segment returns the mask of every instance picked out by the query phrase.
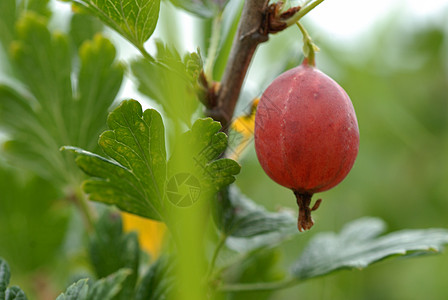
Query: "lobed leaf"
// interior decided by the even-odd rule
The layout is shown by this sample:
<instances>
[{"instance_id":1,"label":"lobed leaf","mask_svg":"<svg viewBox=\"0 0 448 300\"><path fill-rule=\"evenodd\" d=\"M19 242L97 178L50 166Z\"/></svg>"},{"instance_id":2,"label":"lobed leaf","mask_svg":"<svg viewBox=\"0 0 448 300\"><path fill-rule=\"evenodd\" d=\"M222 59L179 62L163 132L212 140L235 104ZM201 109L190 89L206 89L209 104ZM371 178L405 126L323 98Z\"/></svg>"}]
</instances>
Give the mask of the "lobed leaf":
<instances>
[{"instance_id":1,"label":"lobed leaf","mask_svg":"<svg viewBox=\"0 0 448 300\"><path fill-rule=\"evenodd\" d=\"M296 219L293 214L288 211L274 212L269 212L264 208L255 204L255 203L240 192L237 188L232 186L226 191L220 194L215 211L215 220L218 227L224 234L228 236L227 243L228 247L239 252L247 252L258 248L277 245L284 240L297 234Z\"/></svg>"},{"instance_id":2,"label":"lobed leaf","mask_svg":"<svg viewBox=\"0 0 448 300\"><path fill-rule=\"evenodd\" d=\"M57 300L87 300L89 286L87 285L88 279L82 279L69 286L65 292L60 294L56 299Z\"/></svg>"},{"instance_id":3,"label":"lobed leaf","mask_svg":"<svg viewBox=\"0 0 448 300\"><path fill-rule=\"evenodd\" d=\"M199 73L202 69L202 61L200 55L196 53L191 53L182 59L181 55L172 47L168 47L159 41L156 43L157 51L156 57L157 63L151 62L144 58L136 60L131 63L131 69L138 82L138 87L139 91L156 101L162 106L168 117L176 121L181 120L190 127L193 114L197 111L199 104L197 95L199 91L198 84Z\"/></svg>"},{"instance_id":4,"label":"lobed leaf","mask_svg":"<svg viewBox=\"0 0 448 300\"><path fill-rule=\"evenodd\" d=\"M124 282L128 276L133 272L128 269L121 269L116 272L110 275L95 282L89 290L89 292L87 300L110 300L114 298L121 290Z\"/></svg>"},{"instance_id":5,"label":"lobed leaf","mask_svg":"<svg viewBox=\"0 0 448 300\"><path fill-rule=\"evenodd\" d=\"M73 0L74 2L84 6L93 14L102 20L106 24L119 33L140 49L143 48L144 41L147 41L154 31L157 23L160 7L160 0Z\"/></svg>"},{"instance_id":6,"label":"lobed leaf","mask_svg":"<svg viewBox=\"0 0 448 300\"><path fill-rule=\"evenodd\" d=\"M96 148L96 137L104 128L103 120L120 87L123 76L123 67L115 63L115 49L111 42L98 34L93 40L83 42L76 57L72 52L67 35L52 33L47 29L48 19L31 12L23 14L17 25L17 37L10 47L11 63L23 84L17 85L0 85L0 125L7 130L12 139L5 144L6 154L16 163L63 184L76 184L81 180L71 157L60 153L57 149L66 144L74 144L89 150ZM80 59L80 66L73 67L71 62Z\"/></svg>"},{"instance_id":7,"label":"lobed leaf","mask_svg":"<svg viewBox=\"0 0 448 300\"><path fill-rule=\"evenodd\" d=\"M148 218L158 220L162 220L162 208L164 193L164 187L166 179L166 158L164 134L164 127L161 116L157 111L150 109L143 112L140 104L134 100L128 100L123 102L109 115L107 123L111 130L106 131L100 136L99 144L102 149L111 159L104 158L98 155L73 147L64 147L64 149L74 150L79 155L76 162L83 171L94 178L84 181L83 188L91 200L115 205L124 211L139 215Z\"/></svg>"},{"instance_id":8,"label":"lobed leaf","mask_svg":"<svg viewBox=\"0 0 448 300\"><path fill-rule=\"evenodd\" d=\"M5 300L27 300L27 298L24 292L20 288L16 286L12 286L6 290L5 296Z\"/></svg>"},{"instance_id":9,"label":"lobed leaf","mask_svg":"<svg viewBox=\"0 0 448 300\"><path fill-rule=\"evenodd\" d=\"M123 283L131 271L127 269L121 269L116 272L108 276L97 281L91 285L88 279L82 279L68 287L66 291L58 296L55 300L111 300L121 291Z\"/></svg>"},{"instance_id":10,"label":"lobed leaf","mask_svg":"<svg viewBox=\"0 0 448 300\"><path fill-rule=\"evenodd\" d=\"M170 201L178 206L176 200L182 198L183 192L177 190L179 182L189 179L194 181L194 186L187 184L186 195L198 196L200 194L207 197L213 196L217 191L235 180L235 176L240 170L240 166L234 160L218 158L227 146L227 136L220 131L221 125L209 118L197 120L190 130L180 136L168 162L166 160L164 132L164 127L161 116L157 111L150 109L143 112L140 104L134 100L128 100L123 102L109 115L107 123L110 129L100 136L99 145L109 158L103 157L76 147L67 146L62 149L75 151L78 155L76 161L79 167L92 178L84 182L83 188L91 200L115 205L124 211L155 220L163 220L168 208L165 204L167 194Z\"/></svg>"},{"instance_id":11,"label":"lobed leaf","mask_svg":"<svg viewBox=\"0 0 448 300\"><path fill-rule=\"evenodd\" d=\"M193 125L191 129L181 136L178 140L172 155L168 163L170 174L172 176L184 172L194 175L198 179L201 184L201 188L206 195L210 192L215 193L224 187L232 183L235 179L234 175L238 174L241 168L239 164L231 159L219 158L227 146L227 135L220 131L221 127L219 122L214 121L210 118L204 119L198 119Z\"/></svg>"},{"instance_id":12,"label":"lobed leaf","mask_svg":"<svg viewBox=\"0 0 448 300\"><path fill-rule=\"evenodd\" d=\"M10 287L8 288L10 277L10 271L9 266L6 261L1 258L0 259L0 300L26 300L27 298L25 294L19 287L15 286Z\"/></svg>"},{"instance_id":13,"label":"lobed leaf","mask_svg":"<svg viewBox=\"0 0 448 300\"><path fill-rule=\"evenodd\" d=\"M1 258L0 259L0 300L4 300L6 291L9 284L10 276L10 271L9 266L6 261Z\"/></svg>"},{"instance_id":14,"label":"lobed leaf","mask_svg":"<svg viewBox=\"0 0 448 300\"><path fill-rule=\"evenodd\" d=\"M448 230L444 229L434 229L404 230L387 234L383 236L378 236L385 231L385 225L383 221L379 219L366 217L352 222L346 225L339 234L329 233L320 233L313 238L293 267L292 272L295 277L301 280L324 275L339 269L365 268L371 264L391 256L406 256L435 253L442 250L444 245L448 244Z\"/></svg>"}]
</instances>

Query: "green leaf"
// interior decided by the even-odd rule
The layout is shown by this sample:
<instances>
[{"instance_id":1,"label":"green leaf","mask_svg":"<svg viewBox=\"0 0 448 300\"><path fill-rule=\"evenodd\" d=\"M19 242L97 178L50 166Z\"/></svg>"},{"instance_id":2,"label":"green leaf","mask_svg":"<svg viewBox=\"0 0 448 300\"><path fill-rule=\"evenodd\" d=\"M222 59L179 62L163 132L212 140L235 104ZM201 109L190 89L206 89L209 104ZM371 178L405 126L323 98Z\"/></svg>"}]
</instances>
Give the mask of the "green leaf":
<instances>
[{"instance_id":1,"label":"green leaf","mask_svg":"<svg viewBox=\"0 0 448 300\"><path fill-rule=\"evenodd\" d=\"M162 220L162 208L164 193L164 186L166 179L166 158L164 134L164 127L161 116L157 111L150 109L143 112L140 104L134 100L128 100L122 102L109 116L107 122L110 129L100 135L99 144L102 149L111 159L104 158L98 155L73 147L64 147L64 149L74 150L79 155L75 162L87 174L94 177L84 182L83 188L91 200L115 205L125 211L148 218Z\"/></svg>"},{"instance_id":2,"label":"green leaf","mask_svg":"<svg viewBox=\"0 0 448 300\"><path fill-rule=\"evenodd\" d=\"M161 300L169 298L168 294L172 291L174 278L174 269L173 258L162 256L151 266L141 280L136 293L135 300Z\"/></svg>"},{"instance_id":3,"label":"green leaf","mask_svg":"<svg viewBox=\"0 0 448 300\"><path fill-rule=\"evenodd\" d=\"M93 40L94 36L103 30L103 23L93 16L87 14L77 13L72 16L70 23L70 36L74 43L77 48L81 46L84 41L89 40Z\"/></svg>"},{"instance_id":4,"label":"green leaf","mask_svg":"<svg viewBox=\"0 0 448 300\"><path fill-rule=\"evenodd\" d=\"M88 295L88 289L89 287L87 283L89 279L81 279L67 288L66 292L59 295L56 299L57 300L86 300Z\"/></svg>"},{"instance_id":5,"label":"green leaf","mask_svg":"<svg viewBox=\"0 0 448 300\"><path fill-rule=\"evenodd\" d=\"M5 300L27 300L27 298L24 292L20 288L16 286L12 286L6 290L5 296Z\"/></svg>"},{"instance_id":6,"label":"green leaf","mask_svg":"<svg viewBox=\"0 0 448 300\"><path fill-rule=\"evenodd\" d=\"M89 289L89 294L87 300L110 300L114 298L121 290L125 280L133 272L128 269L122 269L94 283L90 290Z\"/></svg>"},{"instance_id":7,"label":"green leaf","mask_svg":"<svg viewBox=\"0 0 448 300\"><path fill-rule=\"evenodd\" d=\"M201 184L201 192L210 197L209 191L213 194L235 181L235 177L240 171L240 165L236 162L230 159L224 158L219 158L227 146L227 135L220 131L221 127L219 122L214 121L210 118L203 119L199 119L195 122L190 130L178 138L177 143L168 164L170 177L174 176L181 173L187 173L192 175L198 179Z\"/></svg>"},{"instance_id":8,"label":"green leaf","mask_svg":"<svg viewBox=\"0 0 448 300\"><path fill-rule=\"evenodd\" d=\"M132 271L123 284L121 292L113 299L132 299L134 295L134 291L138 276L138 270L140 258L140 249L137 235L133 233L124 234L123 230L121 217L119 213L106 210L95 225L95 231L90 240L89 247L90 258L96 274L98 278L105 277L123 268L126 268Z\"/></svg>"},{"instance_id":9,"label":"green leaf","mask_svg":"<svg viewBox=\"0 0 448 300\"><path fill-rule=\"evenodd\" d=\"M10 271L9 266L5 260L3 260L0 256L0 300L26 300L27 298L25 294L19 287L15 286L8 288L8 286L10 278Z\"/></svg>"},{"instance_id":10,"label":"green leaf","mask_svg":"<svg viewBox=\"0 0 448 300\"><path fill-rule=\"evenodd\" d=\"M62 204L60 192L49 182L40 178L32 177L23 178L25 174L23 171L19 173L12 168L3 167L0 163L0 252L10 263L15 271L25 274L43 267L50 268L58 258L68 225L69 209ZM29 254L32 248L32 255Z\"/></svg>"},{"instance_id":11,"label":"green leaf","mask_svg":"<svg viewBox=\"0 0 448 300\"><path fill-rule=\"evenodd\" d=\"M123 282L124 282L131 272L131 270L127 269L122 269L104 278L97 281L92 285L88 279L82 279L75 283L70 286L65 292L58 296L56 300L111 300L121 291Z\"/></svg>"},{"instance_id":12,"label":"green leaf","mask_svg":"<svg viewBox=\"0 0 448 300\"><path fill-rule=\"evenodd\" d=\"M4 300L7 287L8 287L10 278L10 271L9 266L6 261L1 258L0 259L0 300Z\"/></svg>"},{"instance_id":13,"label":"green leaf","mask_svg":"<svg viewBox=\"0 0 448 300\"><path fill-rule=\"evenodd\" d=\"M228 1L229 0L170 0L170 2L176 6L181 8L197 16L206 18L210 18L214 16L224 9Z\"/></svg>"},{"instance_id":14,"label":"green leaf","mask_svg":"<svg viewBox=\"0 0 448 300\"><path fill-rule=\"evenodd\" d=\"M61 145L72 144L91 150L96 149L96 137L104 128L104 118L120 87L123 76L123 67L115 63L115 47L106 39L98 35L91 41L84 42L79 50L79 56L73 57L69 45L67 36L62 34L51 34L47 28L47 19L32 13L25 13L17 25L18 39L11 44L12 65L21 77L21 83L15 86L0 86L0 125L5 128L13 139L5 144L6 153L17 164L63 184L79 184L80 176L71 157L58 151ZM80 60L80 66L72 67L73 58ZM25 88L19 91L16 86L22 86Z\"/></svg>"},{"instance_id":15,"label":"green leaf","mask_svg":"<svg viewBox=\"0 0 448 300\"><path fill-rule=\"evenodd\" d=\"M383 236L378 236L385 231L385 225L383 221L379 219L366 217L352 222L346 225L339 234L329 233L321 233L317 235L312 239L300 258L293 267L292 272L295 277L299 279L306 279L323 275L341 269L364 268L371 264L391 256L411 256L425 254L432 254L442 250L444 245L448 244L448 230L444 229L434 229L404 230L387 234Z\"/></svg>"},{"instance_id":16,"label":"green leaf","mask_svg":"<svg viewBox=\"0 0 448 300\"><path fill-rule=\"evenodd\" d=\"M150 62L146 59L140 59L132 62L131 67L132 71L138 82L138 87L139 91L156 101L162 106L168 117L176 121L180 120L190 126L193 114L198 110L199 103L197 95L198 89L198 80L199 74L202 69L202 61L199 54L193 53L186 55L184 60L174 47L168 47L161 42L157 42L157 53L156 57L157 63Z\"/></svg>"},{"instance_id":17,"label":"green leaf","mask_svg":"<svg viewBox=\"0 0 448 300\"><path fill-rule=\"evenodd\" d=\"M234 1L230 2L223 14L223 24L222 37L220 41L219 50L217 54L216 59L214 63L213 73L213 77L217 82L221 81L224 72L227 65L228 59L234 40L235 35L237 31L238 26L241 15L244 2L242 1Z\"/></svg>"},{"instance_id":18,"label":"green leaf","mask_svg":"<svg viewBox=\"0 0 448 300\"><path fill-rule=\"evenodd\" d=\"M256 251L245 257L245 259L227 269L223 275L224 280L228 283L248 284L253 283L262 283L275 282L283 279L285 275L283 270L280 268L281 252L277 247L273 249L264 249L260 251ZM263 300L270 299L273 292L272 290L270 291L249 291L232 293L231 299L238 300Z\"/></svg>"},{"instance_id":19,"label":"green leaf","mask_svg":"<svg viewBox=\"0 0 448 300\"><path fill-rule=\"evenodd\" d=\"M220 193L214 211L215 222L224 235L228 236L226 243L229 248L239 252L247 252L258 248L277 245L283 241L297 234L296 218L290 211L270 212L255 203L244 195L236 188L236 187L232 186L230 188Z\"/></svg>"},{"instance_id":20,"label":"green leaf","mask_svg":"<svg viewBox=\"0 0 448 300\"><path fill-rule=\"evenodd\" d=\"M13 40L14 32L14 26L16 15L16 0L2 0L0 3L0 40L5 48Z\"/></svg>"},{"instance_id":21,"label":"green leaf","mask_svg":"<svg viewBox=\"0 0 448 300\"><path fill-rule=\"evenodd\" d=\"M109 0L73 0L73 2L77 3L87 8L90 12L98 17L106 24L115 30L132 43L139 49L143 49L143 44L147 41L154 31L157 23L160 7L160 0L117 0L113 1Z\"/></svg>"},{"instance_id":22,"label":"green leaf","mask_svg":"<svg viewBox=\"0 0 448 300\"><path fill-rule=\"evenodd\" d=\"M164 128L161 116L157 111L150 109L143 112L140 104L134 100L123 101L109 116L108 125L112 130L107 131L102 134L99 141L101 148L111 158L105 158L93 153L85 151L79 148L67 146L62 149L75 151L78 155L77 164L84 172L93 177L84 182L83 188L91 200L115 205L125 211L145 217L162 221L167 208L164 204L166 193L166 185L175 184L174 180L188 177L198 183L201 196L208 197L214 195L217 191L235 180L235 176L240 170L240 166L235 161L228 159L218 159L226 147L227 143L227 136L220 131L221 125L209 118L196 120L191 129L179 137L172 155L167 165L165 149ZM169 179L167 184L167 174Z\"/></svg>"},{"instance_id":23,"label":"green leaf","mask_svg":"<svg viewBox=\"0 0 448 300\"><path fill-rule=\"evenodd\" d=\"M51 13L49 9L49 0L30 0L26 1L8 0L2 0L0 3L0 41L6 49L14 38L15 33L14 31L14 27L18 17L25 11L33 11L43 16L49 17Z\"/></svg>"}]
</instances>

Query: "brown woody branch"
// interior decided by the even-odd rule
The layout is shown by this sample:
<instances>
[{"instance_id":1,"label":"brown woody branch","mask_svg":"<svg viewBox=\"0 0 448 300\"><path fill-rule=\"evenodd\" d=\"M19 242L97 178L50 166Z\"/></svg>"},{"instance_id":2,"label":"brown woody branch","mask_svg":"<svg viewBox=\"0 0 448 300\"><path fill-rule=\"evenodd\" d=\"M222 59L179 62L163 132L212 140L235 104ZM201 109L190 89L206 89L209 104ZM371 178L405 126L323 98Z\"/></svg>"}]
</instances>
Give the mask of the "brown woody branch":
<instances>
[{"instance_id":1,"label":"brown woody branch","mask_svg":"<svg viewBox=\"0 0 448 300\"><path fill-rule=\"evenodd\" d=\"M281 2L274 4L268 5L269 0L246 0L242 12L237 31L222 80L218 88L214 85L208 85L215 87L209 90L207 109L208 107L207 115L220 122L225 130L228 126L232 118L248 68L258 45L268 40L269 33L275 33L288 27L284 21L300 10L300 7L292 8L282 13L280 11L282 6Z\"/></svg>"}]
</instances>

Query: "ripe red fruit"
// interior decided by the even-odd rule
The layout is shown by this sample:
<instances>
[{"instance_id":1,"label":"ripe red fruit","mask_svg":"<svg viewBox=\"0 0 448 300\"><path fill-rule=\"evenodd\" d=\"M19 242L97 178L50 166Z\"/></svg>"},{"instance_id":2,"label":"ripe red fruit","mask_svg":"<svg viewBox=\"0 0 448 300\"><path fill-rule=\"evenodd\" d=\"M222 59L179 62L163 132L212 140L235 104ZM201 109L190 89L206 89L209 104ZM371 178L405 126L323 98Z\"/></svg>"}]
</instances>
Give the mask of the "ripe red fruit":
<instances>
[{"instance_id":1,"label":"ripe red fruit","mask_svg":"<svg viewBox=\"0 0 448 300\"><path fill-rule=\"evenodd\" d=\"M310 208L311 197L315 193L325 191L335 186L343 180L349 172L353 165L358 152L359 144L359 131L355 112L349 96L335 81L305 61L303 64L282 74L274 80L261 97L255 119L255 148L260 163L266 173L277 183L293 190L299 206L299 214L298 227L300 231L310 229L314 223L311 217L311 211L317 209L321 200L317 201L313 208Z\"/></svg>"}]
</instances>

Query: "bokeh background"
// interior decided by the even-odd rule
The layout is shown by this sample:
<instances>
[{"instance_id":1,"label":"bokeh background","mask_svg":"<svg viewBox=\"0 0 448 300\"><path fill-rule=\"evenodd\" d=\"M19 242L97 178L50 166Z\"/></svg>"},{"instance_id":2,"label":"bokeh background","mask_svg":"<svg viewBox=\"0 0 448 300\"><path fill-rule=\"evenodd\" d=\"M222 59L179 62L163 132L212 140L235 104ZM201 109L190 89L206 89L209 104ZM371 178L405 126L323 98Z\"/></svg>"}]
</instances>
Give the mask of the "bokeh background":
<instances>
[{"instance_id":1,"label":"bokeh background","mask_svg":"<svg viewBox=\"0 0 448 300\"><path fill-rule=\"evenodd\" d=\"M448 1L379 1L367 3L361 1L327 0L305 18L303 22L321 50L317 57L317 66L344 87L352 100L358 117L361 139L359 156L351 173L339 186L318 196L323 198L323 203L314 216L317 225L311 231L285 243L281 250L269 253L258 271L252 269L253 275L265 271L273 276L280 274L283 266L287 269L312 236L320 231L339 231L346 222L365 216L375 216L385 220L390 231L394 230L439 227L448 228ZM77 225L83 221L70 204L58 200L61 194L52 184L30 172L10 166L0 155L0 255L10 262L13 274L12 283L21 285L27 291L39 291L29 298L48 299L85 272L87 263L82 245L85 237ZM444 254L408 260L386 260L361 271L342 271L271 294L247 294L235 295L235 299L373 299L423 299L448 300L448 250ZM263 90L278 73L301 63L301 35L296 27L272 36L257 51L246 80L236 114L245 114L253 98L261 95ZM235 183L247 196L271 210L287 207L296 210L294 196L290 191L276 184L266 176L259 165L251 142L240 159L243 168ZM150 52L154 50L153 39L159 37L183 51L192 51L209 43L204 37L207 22L177 9L163 0L160 19L155 36L146 44ZM52 2L52 7L57 11L50 26L67 31L66 17L71 13L68 3ZM106 34L113 39L119 50L120 59L127 61L139 53L111 30L106 30ZM152 102L139 94L130 77L120 92L121 99L135 97L151 107ZM0 53L1 82L8 79L1 63L7 59L5 53ZM238 12L239 1L231 0L229 6ZM5 138L0 132L0 142Z\"/></svg>"}]
</instances>

